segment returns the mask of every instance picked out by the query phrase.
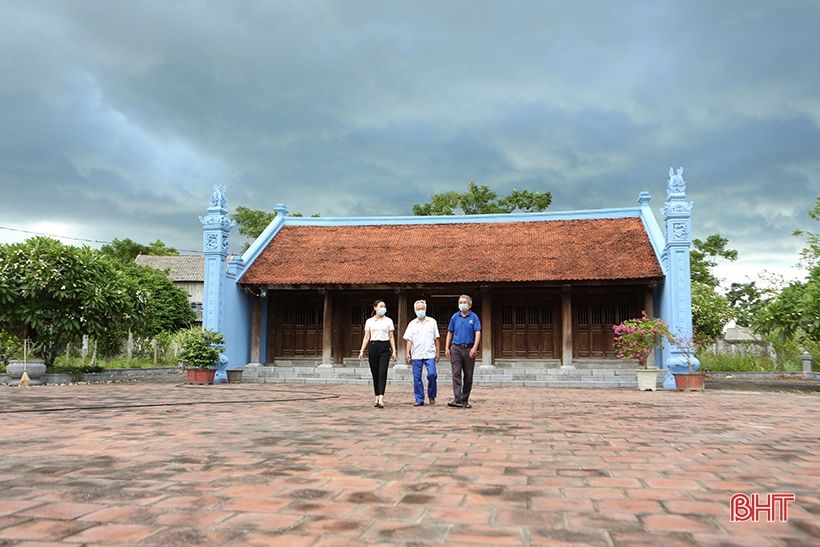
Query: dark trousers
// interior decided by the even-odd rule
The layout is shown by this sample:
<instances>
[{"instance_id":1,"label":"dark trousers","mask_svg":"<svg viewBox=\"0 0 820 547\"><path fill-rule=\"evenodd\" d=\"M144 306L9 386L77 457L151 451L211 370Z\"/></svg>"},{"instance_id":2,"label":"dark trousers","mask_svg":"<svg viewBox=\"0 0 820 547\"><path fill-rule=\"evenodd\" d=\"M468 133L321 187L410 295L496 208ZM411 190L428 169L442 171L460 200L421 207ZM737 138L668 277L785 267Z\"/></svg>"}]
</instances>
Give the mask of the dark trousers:
<instances>
[{"instance_id":1,"label":"dark trousers","mask_svg":"<svg viewBox=\"0 0 820 547\"><path fill-rule=\"evenodd\" d=\"M462 347L463 346L452 345L450 349L454 398L456 402L465 404L469 401L473 380L473 375L475 364L475 357L470 357L469 353L472 346Z\"/></svg>"},{"instance_id":2,"label":"dark trousers","mask_svg":"<svg viewBox=\"0 0 820 547\"><path fill-rule=\"evenodd\" d=\"M391 356L391 347L389 341L371 341L369 345L368 354L368 358L373 380L374 391L376 396L384 395L386 386L389 361Z\"/></svg>"}]
</instances>

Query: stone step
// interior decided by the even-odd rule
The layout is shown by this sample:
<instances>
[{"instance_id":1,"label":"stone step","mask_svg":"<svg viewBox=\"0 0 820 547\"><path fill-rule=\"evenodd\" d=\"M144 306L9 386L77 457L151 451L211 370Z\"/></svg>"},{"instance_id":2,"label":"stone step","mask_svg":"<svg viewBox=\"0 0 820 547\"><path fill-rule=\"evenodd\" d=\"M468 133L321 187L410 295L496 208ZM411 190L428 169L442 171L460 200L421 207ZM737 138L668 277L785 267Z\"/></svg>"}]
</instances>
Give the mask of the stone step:
<instances>
[{"instance_id":1,"label":"stone step","mask_svg":"<svg viewBox=\"0 0 820 547\"><path fill-rule=\"evenodd\" d=\"M494 363L494 368L507 369L513 368L530 370L557 369L562 365L558 360L541 361L537 360L527 360L497 359ZM613 360L581 360L573 362L575 369L584 370L606 369L613 370L630 370L636 367L635 363ZM265 367L288 368L315 368L322 364L321 359L279 359L274 363L266 364ZM360 368L369 368L368 361L350 358L345 358L342 364L335 363L332 368L337 369ZM438 366L445 366L450 364L442 358ZM480 363L476 362L476 368L480 368Z\"/></svg>"},{"instance_id":2,"label":"stone step","mask_svg":"<svg viewBox=\"0 0 820 547\"><path fill-rule=\"evenodd\" d=\"M521 369L496 367L489 369L476 368L474 379L477 385L499 386L554 387L581 387L634 388L638 385L634 369L578 369L569 371L558 368L535 368ZM278 366L246 366L243 381L251 383L320 384L350 384L365 385L373 383L369 368L361 367L331 367L325 368L294 366L290 367ZM390 368L388 372L388 382L397 385L412 385L413 381L412 370L408 368ZM452 375L448 368L439 369L438 384L445 385L452 383ZM422 375L426 378L426 372Z\"/></svg>"}]
</instances>

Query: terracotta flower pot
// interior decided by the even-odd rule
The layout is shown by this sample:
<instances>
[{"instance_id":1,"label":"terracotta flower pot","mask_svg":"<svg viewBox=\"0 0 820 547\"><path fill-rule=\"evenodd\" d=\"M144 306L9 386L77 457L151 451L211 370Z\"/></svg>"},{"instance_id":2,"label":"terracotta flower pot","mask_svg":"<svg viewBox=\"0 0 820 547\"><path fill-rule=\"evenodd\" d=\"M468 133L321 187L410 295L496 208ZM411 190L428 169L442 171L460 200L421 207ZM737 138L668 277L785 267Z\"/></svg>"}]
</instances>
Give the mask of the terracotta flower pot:
<instances>
[{"instance_id":1,"label":"terracotta flower pot","mask_svg":"<svg viewBox=\"0 0 820 547\"><path fill-rule=\"evenodd\" d=\"M200 369L190 368L186 370L189 384L213 384L216 371L216 369Z\"/></svg>"},{"instance_id":2,"label":"terracotta flower pot","mask_svg":"<svg viewBox=\"0 0 820 547\"><path fill-rule=\"evenodd\" d=\"M704 391L704 374L674 374L677 391Z\"/></svg>"}]
</instances>

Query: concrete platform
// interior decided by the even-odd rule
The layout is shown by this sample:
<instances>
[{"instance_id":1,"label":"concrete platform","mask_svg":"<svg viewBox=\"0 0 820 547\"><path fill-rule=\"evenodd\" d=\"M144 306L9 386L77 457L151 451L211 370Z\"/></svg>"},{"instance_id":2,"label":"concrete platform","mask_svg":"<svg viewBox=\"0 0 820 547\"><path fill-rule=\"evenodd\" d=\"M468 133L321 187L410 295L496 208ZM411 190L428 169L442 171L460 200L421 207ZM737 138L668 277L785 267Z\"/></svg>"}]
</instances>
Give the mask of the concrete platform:
<instances>
[{"instance_id":1,"label":"concrete platform","mask_svg":"<svg viewBox=\"0 0 820 547\"><path fill-rule=\"evenodd\" d=\"M408 386L388 386L385 410L372 408L371 386L254 384L203 386L143 383L127 384L47 386L25 390L0 386L0 414L3 420L0 465L0 544L275 545L441 544L458 545L811 545L820 539L820 398L816 394L731 392L678 393L629 390L561 390L476 386L472 410L447 409L445 384L435 406L414 407ZM729 498L735 493L795 493L787 523L732 523L729 519Z\"/></svg>"}]
</instances>

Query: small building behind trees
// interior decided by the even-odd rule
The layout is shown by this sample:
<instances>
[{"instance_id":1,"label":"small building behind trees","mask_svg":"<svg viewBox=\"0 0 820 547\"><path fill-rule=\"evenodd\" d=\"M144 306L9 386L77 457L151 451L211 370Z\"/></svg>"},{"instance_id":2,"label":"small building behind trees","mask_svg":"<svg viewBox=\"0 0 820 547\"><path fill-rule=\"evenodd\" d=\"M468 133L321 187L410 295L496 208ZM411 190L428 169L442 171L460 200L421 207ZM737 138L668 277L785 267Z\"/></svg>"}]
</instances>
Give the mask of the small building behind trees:
<instances>
[{"instance_id":1,"label":"small building behind trees","mask_svg":"<svg viewBox=\"0 0 820 547\"><path fill-rule=\"evenodd\" d=\"M140 254L135 259L136 264L146 266L166 272L175 285L185 291L188 295L188 300L192 309L196 315L195 325L202 325L204 294L204 257L196 255L178 255L166 256Z\"/></svg>"}]
</instances>

